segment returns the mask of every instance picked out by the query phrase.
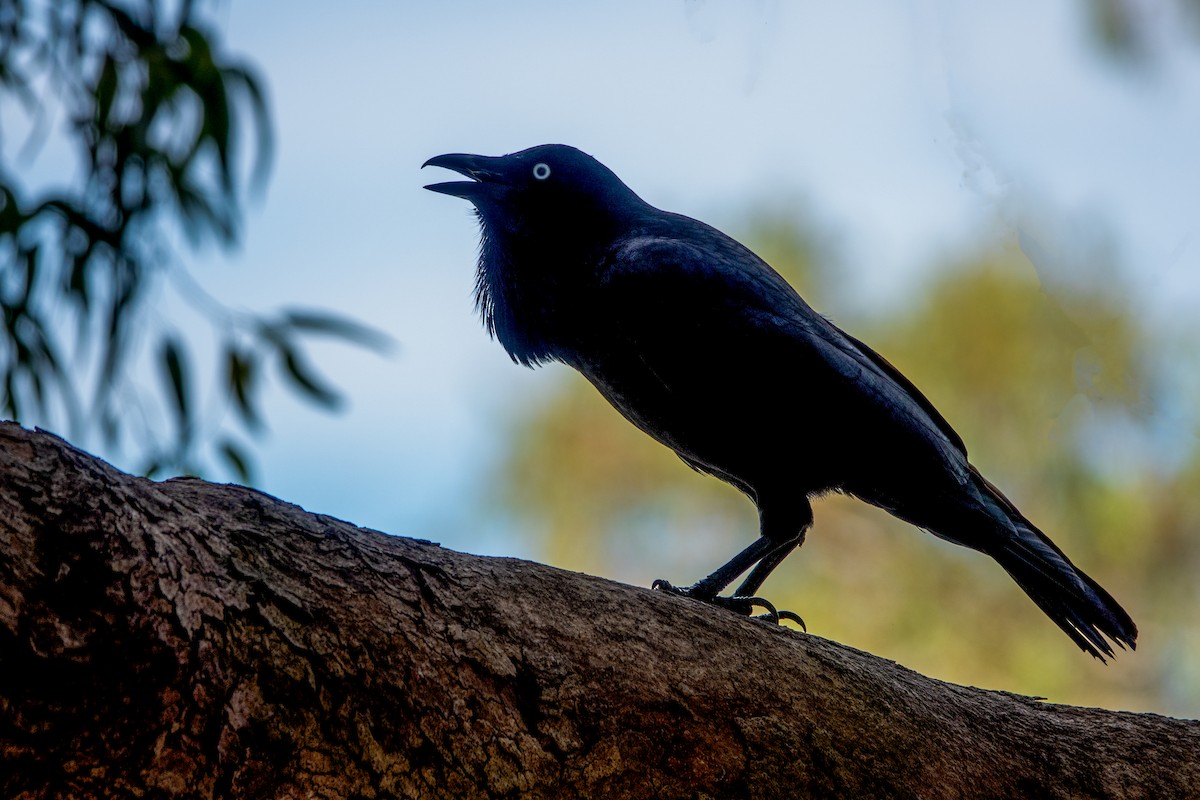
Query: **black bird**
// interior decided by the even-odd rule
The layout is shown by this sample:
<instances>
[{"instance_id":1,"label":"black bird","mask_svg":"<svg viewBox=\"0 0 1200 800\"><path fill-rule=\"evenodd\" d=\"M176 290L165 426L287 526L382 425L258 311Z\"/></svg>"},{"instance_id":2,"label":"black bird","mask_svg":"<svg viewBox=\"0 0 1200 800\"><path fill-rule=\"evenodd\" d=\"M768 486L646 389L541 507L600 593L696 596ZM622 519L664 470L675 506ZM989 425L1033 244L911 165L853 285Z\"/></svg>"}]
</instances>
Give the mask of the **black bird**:
<instances>
[{"instance_id":1,"label":"black bird","mask_svg":"<svg viewBox=\"0 0 1200 800\"><path fill-rule=\"evenodd\" d=\"M568 145L543 145L500 157L460 154L437 155L422 165L447 168L471 179L426 186L433 191L470 200L483 228L475 296L485 327L517 363L531 367L558 360L580 371L632 424L671 449L690 467L729 482L757 503L761 537L712 574L684 589L659 580L654 587L748 614L759 605L777 622L781 614L755 594L770 572L802 542L813 518L809 498L834 491L853 495L943 539L989 554L1079 647L1101 660L1114 652L1104 637L1134 649L1137 630L1129 615L969 463L962 439L917 388L885 359L814 311L780 275L743 245L700 221L649 206L599 161ZM747 569L750 573L731 598L717 596Z\"/></svg>"}]
</instances>

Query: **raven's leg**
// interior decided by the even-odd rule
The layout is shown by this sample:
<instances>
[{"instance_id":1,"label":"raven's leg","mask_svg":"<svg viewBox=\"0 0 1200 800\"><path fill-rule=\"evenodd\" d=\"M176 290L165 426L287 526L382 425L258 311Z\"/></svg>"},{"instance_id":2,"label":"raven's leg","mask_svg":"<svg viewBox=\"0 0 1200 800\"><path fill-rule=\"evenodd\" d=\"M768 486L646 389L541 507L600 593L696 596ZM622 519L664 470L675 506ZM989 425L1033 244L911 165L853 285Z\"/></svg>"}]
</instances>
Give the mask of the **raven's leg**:
<instances>
[{"instance_id":1,"label":"raven's leg","mask_svg":"<svg viewBox=\"0 0 1200 800\"><path fill-rule=\"evenodd\" d=\"M666 580L658 579L652 584L652 588L674 594L689 597L710 603L738 576L768 555L778 545L766 536L760 536L757 540L711 574L692 585L687 587L675 587Z\"/></svg>"},{"instance_id":2,"label":"raven's leg","mask_svg":"<svg viewBox=\"0 0 1200 800\"><path fill-rule=\"evenodd\" d=\"M790 497L786 505L771 504L769 515L766 503L760 503L760 522L762 535L774 539L775 547L761 559L734 593L734 597L753 597L772 571L792 552L804 542L807 530L812 525L813 519L811 506L805 498L798 502ZM802 628L806 627L804 621L792 611L775 612L761 616L778 622L779 618L786 618L797 622Z\"/></svg>"},{"instance_id":3,"label":"raven's leg","mask_svg":"<svg viewBox=\"0 0 1200 800\"><path fill-rule=\"evenodd\" d=\"M734 593L737 596L747 596L755 594L769 575L789 554L804 542L806 530L802 529L789 541L779 543L764 557L757 564L752 571Z\"/></svg>"},{"instance_id":4,"label":"raven's leg","mask_svg":"<svg viewBox=\"0 0 1200 800\"><path fill-rule=\"evenodd\" d=\"M747 599L757 601L753 604L768 608L768 612L757 617L778 623L783 619L790 619L806 630L806 624L800 616L793 612L785 610L776 610L774 606L760 597L755 596L755 593L771 572L794 550L804 541L804 530L790 541L778 545L761 560L729 599L735 601Z\"/></svg>"},{"instance_id":5,"label":"raven's leg","mask_svg":"<svg viewBox=\"0 0 1200 800\"><path fill-rule=\"evenodd\" d=\"M781 617L791 619L804 627L803 619L791 612L778 612L771 603L754 594L774 568L803 542L807 528L812 524L812 512L807 500L802 499L799 505L793 498L786 507L772 506L774 513L768 514L764 505L760 504L760 537L723 566L691 586L678 588L661 579L655 581L651 588L704 601L749 616L755 606L766 608L769 612L761 617L777 622ZM718 596L734 579L754 564L754 568L731 598ZM789 513L785 515L778 513L781 508L786 508Z\"/></svg>"}]
</instances>

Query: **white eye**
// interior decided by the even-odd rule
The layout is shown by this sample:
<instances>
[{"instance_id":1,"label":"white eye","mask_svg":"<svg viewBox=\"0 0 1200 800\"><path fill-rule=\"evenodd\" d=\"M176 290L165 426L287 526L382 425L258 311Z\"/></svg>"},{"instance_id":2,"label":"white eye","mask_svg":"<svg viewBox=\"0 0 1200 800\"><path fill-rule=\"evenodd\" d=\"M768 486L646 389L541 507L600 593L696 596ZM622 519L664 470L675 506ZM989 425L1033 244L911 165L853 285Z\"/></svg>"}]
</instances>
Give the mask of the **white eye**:
<instances>
[{"instance_id":1,"label":"white eye","mask_svg":"<svg viewBox=\"0 0 1200 800\"><path fill-rule=\"evenodd\" d=\"M549 165L543 162L539 162L533 168L532 174L536 180L545 180L550 176L551 172Z\"/></svg>"}]
</instances>

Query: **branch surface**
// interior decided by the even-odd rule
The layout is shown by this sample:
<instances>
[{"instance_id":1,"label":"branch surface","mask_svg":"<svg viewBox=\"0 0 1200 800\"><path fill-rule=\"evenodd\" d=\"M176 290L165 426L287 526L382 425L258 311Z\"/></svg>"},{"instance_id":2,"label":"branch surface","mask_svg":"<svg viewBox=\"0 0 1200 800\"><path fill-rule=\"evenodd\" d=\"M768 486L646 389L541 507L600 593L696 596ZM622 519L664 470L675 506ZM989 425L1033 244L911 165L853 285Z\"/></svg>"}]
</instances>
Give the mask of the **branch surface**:
<instances>
[{"instance_id":1,"label":"branch surface","mask_svg":"<svg viewBox=\"0 0 1200 800\"><path fill-rule=\"evenodd\" d=\"M469 797L738 798L870 797L875 798L1183 798L1200 794L1200 723L1158 716L1069 707L934 681L882 659L810 635L717 611L691 601L519 560L473 556L312 514L251 489L184 478L160 483L131 477L47 434L0 423L0 797L27 799L60 797L381 798Z\"/></svg>"}]
</instances>

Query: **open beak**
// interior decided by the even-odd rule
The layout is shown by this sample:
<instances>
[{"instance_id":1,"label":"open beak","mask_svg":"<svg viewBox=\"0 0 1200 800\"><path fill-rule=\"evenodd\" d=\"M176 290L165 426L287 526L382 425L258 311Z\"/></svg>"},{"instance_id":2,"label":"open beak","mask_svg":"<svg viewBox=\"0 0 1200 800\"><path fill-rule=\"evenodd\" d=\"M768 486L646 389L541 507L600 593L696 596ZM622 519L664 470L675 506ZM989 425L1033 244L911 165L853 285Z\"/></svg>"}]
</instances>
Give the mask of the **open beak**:
<instances>
[{"instance_id":1,"label":"open beak","mask_svg":"<svg viewBox=\"0 0 1200 800\"><path fill-rule=\"evenodd\" d=\"M455 181L431 184L423 187L431 191L464 198L469 200L488 194L491 190L488 184L495 184L503 178L497 164L502 158L458 153L453 153L436 156L427 160L421 167L433 166L449 169L471 179L470 181Z\"/></svg>"}]
</instances>

